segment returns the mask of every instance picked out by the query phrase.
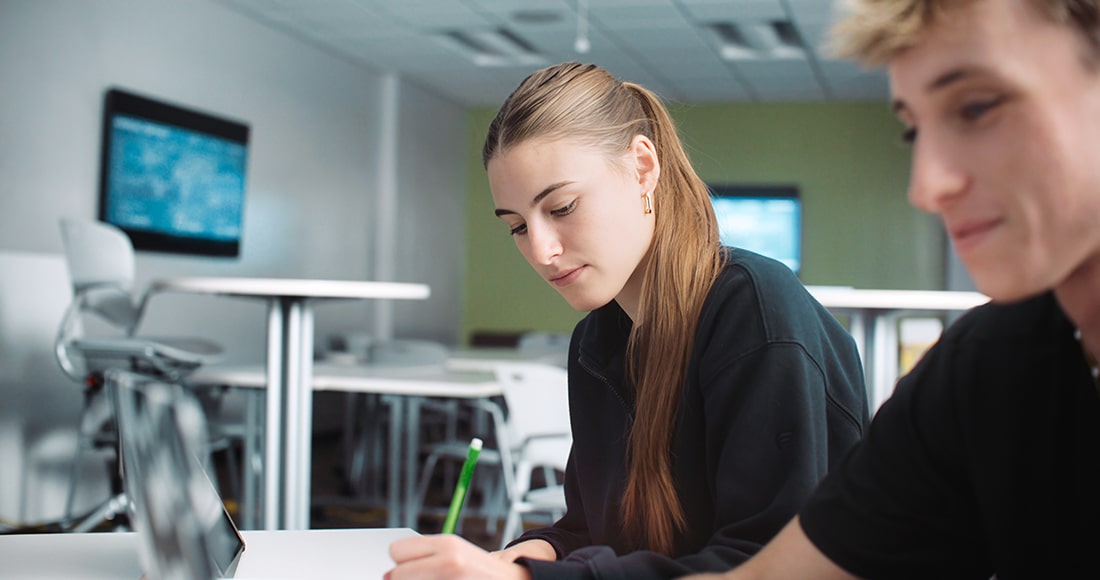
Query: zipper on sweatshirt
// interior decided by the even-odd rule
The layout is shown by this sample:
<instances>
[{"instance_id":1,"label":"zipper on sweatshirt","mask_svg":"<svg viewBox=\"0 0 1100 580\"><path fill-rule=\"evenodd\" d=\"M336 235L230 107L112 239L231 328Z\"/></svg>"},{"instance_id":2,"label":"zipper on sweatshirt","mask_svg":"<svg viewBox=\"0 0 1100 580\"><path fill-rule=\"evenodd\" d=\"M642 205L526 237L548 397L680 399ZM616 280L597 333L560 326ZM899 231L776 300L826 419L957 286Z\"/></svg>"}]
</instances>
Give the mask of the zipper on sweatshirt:
<instances>
[{"instance_id":1,"label":"zipper on sweatshirt","mask_svg":"<svg viewBox=\"0 0 1100 580\"><path fill-rule=\"evenodd\" d=\"M615 395L622 405L628 416L632 424L634 420L634 410L627 403L621 391L606 377L591 366L584 357L578 357L578 363L591 375L607 386Z\"/></svg>"}]
</instances>

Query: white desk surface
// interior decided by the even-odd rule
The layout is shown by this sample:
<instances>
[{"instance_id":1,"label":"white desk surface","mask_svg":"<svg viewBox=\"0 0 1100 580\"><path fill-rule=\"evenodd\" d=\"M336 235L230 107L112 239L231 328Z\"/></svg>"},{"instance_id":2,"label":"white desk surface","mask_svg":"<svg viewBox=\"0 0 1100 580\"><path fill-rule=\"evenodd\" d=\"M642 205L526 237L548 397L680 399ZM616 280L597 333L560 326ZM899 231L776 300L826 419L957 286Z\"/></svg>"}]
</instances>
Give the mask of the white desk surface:
<instances>
[{"instance_id":1,"label":"white desk surface","mask_svg":"<svg viewBox=\"0 0 1100 580\"><path fill-rule=\"evenodd\" d=\"M379 579L394 565L388 554L388 546L395 540L416 535L410 528L387 529L302 530L298 531L242 531L246 546L234 577L245 579ZM14 579L72 580L140 579L142 575L138 551L138 537L133 533L85 533L81 534L48 534L0 535L0 577Z\"/></svg>"},{"instance_id":2,"label":"white desk surface","mask_svg":"<svg viewBox=\"0 0 1100 580\"><path fill-rule=\"evenodd\" d=\"M430 296L430 288L423 284L337 280L257 278L188 277L156 280L150 284L150 291L216 294L238 296L271 297L391 299L424 299Z\"/></svg>"},{"instance_id":3,"label":"white desk surface","mask_svg":"<svg viewBox=\"0 0 1100 580\"><path fill-rule=\"evenodd\" d=\"M825 307L839 309L905 310L952 311L966 310L989 301L988 296L975 292L856 289L843 287L817 286L807 286L807 290Z\"/></svg>"},{"instance_id":4,"label":"white desk surface","mask_svg":"<svg viewBox=\"0 0 1100 580\"><path fill-rule=\"evenodd\" d=\"M502 390L493 373L485 371L472 371L454 370L438 365L399 367L393 366L349 365L318 362L313 366L313 391L336 391L419 396L474 398L488 397L501 394ZM257 365L226 366L210 365L199 369L188 378L189 382L197 384L222 384L239 387L262 388L266 387L266 373L264 367Z\"/></svg>"}]
</instances>

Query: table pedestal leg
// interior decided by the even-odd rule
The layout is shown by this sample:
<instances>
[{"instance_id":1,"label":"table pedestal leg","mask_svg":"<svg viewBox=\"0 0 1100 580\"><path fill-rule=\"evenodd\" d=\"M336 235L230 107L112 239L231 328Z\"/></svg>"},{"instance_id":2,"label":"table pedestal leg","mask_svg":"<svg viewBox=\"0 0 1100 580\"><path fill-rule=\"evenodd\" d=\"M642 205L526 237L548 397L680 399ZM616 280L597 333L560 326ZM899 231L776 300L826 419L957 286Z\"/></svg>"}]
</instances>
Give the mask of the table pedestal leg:
<instances>
[{"instance_id":1,"label":"table pedestal leg","mask_svg":"<svg viewBox=\"0 0 1100 580\"><path fill-rule=\"evenodd\" d=\"M388 395L383 397L384 402L390 406L389 461L387 489L387 527L392 528L399 527L401 522L401 489L400 476L401 450L404 431L402 424L404 416L404 397Z\"/></svg>"},{"instance_id":2,"label":"table pedestal leg","mask_svg":"<svg viewBox=\"0 0 1100 580\"><path fill-rule=\"evenodd\" d=\"M284 527L289 530L304 530L310 528L312 417L313 315L306 300L290 300L287 306L286 377L285 385L286 401L285 416L287 439L285 443L285 481Z\"/></svg>"},{"instance_id":3,"label":"table pedestal leg","mask_svg":"<svg viewBox=\"0 0 1100 580\"><path fill-rule=\"evenodd\" d=\"M268 312L268 343L266 367L267 388L266 392L265 443L264 462L263 527L267 530L277 530L282 528L283 522L283 453L284 445L283 438L285 386L284 363L285 320L283 304L280 300L270 300Z\"/></svg>"},{"instance_id":4,"label":"table pedestal leg","mask_svg":"<svg viewBox=\"0 0 1100 580\"><path fill-rule=\"evenodd\" d=\"M281 297L270 301L268 321L266 449L265 460L264 528L270 530L300 530L309 528L309 519L312 418L312 365L313 319L311 310L304 299Z\"/></svg>"},{"instance_id":5,"label":"table pedestal leg","mask_svg":"<svg viewBox=\"0 0 1100 580\"><path fill-rule=\"evenodd\" d=\"M404 498L404 505L403 510L405 519L404 526L415 530L417 526L416 489L418 465L419 438L420 398L415 396L409 396L406 402L406 452L404 484L403 494Z\"/></svg>"}]
</instances>

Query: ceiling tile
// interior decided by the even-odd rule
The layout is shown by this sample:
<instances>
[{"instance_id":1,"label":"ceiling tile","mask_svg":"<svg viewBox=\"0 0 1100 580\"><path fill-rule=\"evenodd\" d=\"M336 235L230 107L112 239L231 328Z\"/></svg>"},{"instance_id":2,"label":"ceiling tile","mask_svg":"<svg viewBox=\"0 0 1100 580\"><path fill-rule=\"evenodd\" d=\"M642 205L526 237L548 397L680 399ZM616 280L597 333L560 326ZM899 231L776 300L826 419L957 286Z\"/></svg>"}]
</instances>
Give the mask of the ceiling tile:
<instances>
[{"instance_id":1,"label":"ceiling tile","mask_svg":"<svg viewBox=\"0 0 1100 580\"><path fill-rule=\"evenodd\" d=\"M442 96L467 105L498 105L522 78L536 68L568 60L599 63L618 76L646 85L666 98L688 102L815 99L887 99L888 89L884 73L862 71L850 63L828 59L817 50L834 16L827 0L588 0L590 49L582 54L575 50L579 0L211 0L305 43L359 63L369 70L392 72ZM778 20L789 17L810 50L805 60L722 61L704 26L711 23ZM520 66L484 68L437 39L440 30L481 30L503 28L536 49L545 62Z\"/></svg>"},{"instance_id":2,"label":"ceiling tile","mask_svg":"<svg viewBox=\"0 0 1100 580\"><path fill-rule=\"evenodd\" d=\"M771 20L782 20L787 18L787 14L779 0L680 0L688 12L697 22L729 22Z\"/></svg>"}]
</instances>

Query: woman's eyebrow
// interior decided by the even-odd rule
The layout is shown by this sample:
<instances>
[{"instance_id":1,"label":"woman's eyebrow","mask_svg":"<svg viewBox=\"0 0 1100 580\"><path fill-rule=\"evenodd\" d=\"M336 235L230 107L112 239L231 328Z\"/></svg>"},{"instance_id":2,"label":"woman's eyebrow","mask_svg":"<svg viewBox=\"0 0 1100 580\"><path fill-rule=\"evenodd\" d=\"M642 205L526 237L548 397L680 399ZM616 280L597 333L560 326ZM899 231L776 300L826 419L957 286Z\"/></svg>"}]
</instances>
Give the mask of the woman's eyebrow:
<instances>
[{"instance_id":1,"label":"woman's eyebrow","mask_svg":"<svg viewBox=\"0 0 1100 580\"><path fill-rule=\"evenodd\" d=\"M554 191L575 182L566 180L554 183L545 188L534 197L530 205L533 206ZM517 213L515 211L501 208L495 209L495 215L498 216Z\"/></svg>"}]
</instances>

